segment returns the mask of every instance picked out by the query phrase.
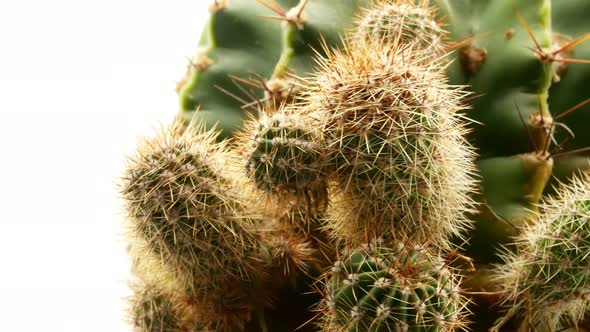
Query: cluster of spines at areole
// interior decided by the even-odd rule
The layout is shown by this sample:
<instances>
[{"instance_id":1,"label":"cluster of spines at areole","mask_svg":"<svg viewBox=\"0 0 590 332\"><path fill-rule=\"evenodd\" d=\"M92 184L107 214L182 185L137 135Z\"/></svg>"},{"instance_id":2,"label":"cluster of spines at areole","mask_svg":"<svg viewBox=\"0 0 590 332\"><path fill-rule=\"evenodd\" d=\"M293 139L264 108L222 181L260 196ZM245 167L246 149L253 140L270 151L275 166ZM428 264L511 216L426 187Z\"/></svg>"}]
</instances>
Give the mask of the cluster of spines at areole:
<instances>
[{"instance_id":1,"label":"cluster of spines at areole","mask_svg":"<svg viewBox=\"0 0 590 332\"><path fill-rule=\"evenodd\" d=\"M130 159L123 186L129 218L130 248L136 278L130 313L136 332L175 331L273 331L278 329L268 311L303 317L304 329L311 331L450 331L470 329L469 292L461 288L465 268L457 249L473 226L469 216L477 211L478 180L475 148L466 140L473 122L467 116L469 93L465 86L450 84L447 77L448 55L461 43L450 43L433 7L425 0L376 0L358 12L352 29L343 36L341 47L332 47L324 40L315 55L316 66L312 74L287 72L285 68L298 56L296 46L284 49L270 81L260 84L237 77L232 79L250 86L265 85L264 101L248 94L257 108L232 139L220 140L220 133L197 116L188 123L179 117L173 124L141 143L138 154ZM507 315L493 329L516 317L523 332L531 326L553 332L582 320L590 300L588 177L561 188L555 199L547 199L537 223L524 230L516 242L517 252L507 250L495 273L495 280L505 285L503 296ZM302 34L308 1L303 1L288 11L273 1L259 1L283 18L285 35ZM302 305L294 297L311 292L313 302ZM223 11L231 2L217 0L211 11Z\"/></svg>"}]
</instances>

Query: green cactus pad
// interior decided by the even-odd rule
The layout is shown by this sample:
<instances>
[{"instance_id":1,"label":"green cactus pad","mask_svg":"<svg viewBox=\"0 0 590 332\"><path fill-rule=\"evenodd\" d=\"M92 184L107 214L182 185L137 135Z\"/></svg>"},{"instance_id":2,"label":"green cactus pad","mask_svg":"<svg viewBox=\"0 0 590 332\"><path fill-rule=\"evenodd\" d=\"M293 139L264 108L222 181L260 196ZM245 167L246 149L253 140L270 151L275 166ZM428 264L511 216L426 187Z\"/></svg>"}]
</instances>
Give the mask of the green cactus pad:
<instances>
[{"instance_id":1,"label":"green cactus pad","mask_svg":"<svg viewBox=\"0 0 590 332\"><path fill-rule=\"evenodd\" d=\"M217 1L200 43L201 49L189 69L184 83L180 88L181 112L188 121L194 117L206 123L208 129L217 123L222 131L220 138L227 138L237 129L241 127L241 121L247 117L248 111L240 106L254 101L232 81L232 76L247 80L262 81L257 83L263 84L271 79L282 79L287 71L302 76L312 71L314 50L322 51L320 36L325 40L327 45L341 45L340 35L346 27L351 26L353 12L365 0L315 1L277 0L275 4L271 1L264 1L276 7L274 11L253 0L233 0L229 1ZM255 99L264 99L264 88L261 84L257 90L250 93ZM278 95L293 88L290 84L278 84L281 90ZM270 93L277 84L275 80L270 86ZM273 16L279 19L265 18L260 16ZM302 15L297 15L304 4ZM255 106L252 112L256 113Z\"/></svg>"}]
</instances>

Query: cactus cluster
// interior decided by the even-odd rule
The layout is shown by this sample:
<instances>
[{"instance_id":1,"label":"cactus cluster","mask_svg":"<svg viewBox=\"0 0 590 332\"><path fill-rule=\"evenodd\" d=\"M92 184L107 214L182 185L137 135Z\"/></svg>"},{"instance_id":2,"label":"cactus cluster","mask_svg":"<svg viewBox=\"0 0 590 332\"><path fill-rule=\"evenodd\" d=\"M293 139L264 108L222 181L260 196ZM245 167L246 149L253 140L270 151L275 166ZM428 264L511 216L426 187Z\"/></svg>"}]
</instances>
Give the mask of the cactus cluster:
<instances>
[{"instance_id":1,"label":"cactus cluster","mask_svg":"<svg viewBox=\"0 0 590 332\"><path fill-rule=\"evenodd\" d=\"M122 185L128 216L130 251L137 280L131 300L131 320L136 332L189 331L323 331L327 332L412 331L583 331L590 316L590 180L589 169L588 103L584 92L590 78L589 29L583 15L590 5L579 1L461 0L215 0L210 7L211 17L201 40L200 47L179 87L181 110L179 118L152 138L141 142L137 156L131 157Z\"/></svg>"},{"instance_id":2,"label":"cactus cluster","mask_svg":"<svg viewBox=\"0 0 590 332\"><path fill-rule=\"evenodd\" d=\"M220 331L242 330L256 308L273 305L272 289L280 285L274 274L282 275L284 270L296 272L299 268L304 270L311 260L313 252L304 240L294 234L286 233L276 222L264 220L262 215L253 211L255 204L248 192L245 179L235 166L234 157L224 149L226 143L216 143L214 132L203 130L195 126L185 127L179 120L153 138L142 143L137 157L131 159L123 187L129 216L131 235L134 240L131 252L137 261L135 272L145 280L151 280L167 294L179 294L194 301L200 323ZM291 267L293 259L297 267Z\"/></svg>"}]
</instances>

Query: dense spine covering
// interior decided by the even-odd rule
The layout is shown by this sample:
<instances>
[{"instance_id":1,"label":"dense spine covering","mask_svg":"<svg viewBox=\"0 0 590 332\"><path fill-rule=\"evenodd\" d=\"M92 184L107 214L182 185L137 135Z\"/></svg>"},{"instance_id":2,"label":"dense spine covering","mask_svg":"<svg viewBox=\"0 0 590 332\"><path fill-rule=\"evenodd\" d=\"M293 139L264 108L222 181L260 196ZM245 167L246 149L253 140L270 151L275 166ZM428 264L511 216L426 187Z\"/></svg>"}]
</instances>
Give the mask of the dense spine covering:
<instances>
[{"instance_id":1,"label":"dense spine covering","mask_svg":"<svg viewBox=\"0 0 590 332\"><path fill-rule=\"evenodd\" d=\"M434 7L428 7L428 0L418 4L416 0L376 0L368 7L362 9L360 14L356 18L356 27L352 34L352 41L361 45L368 41L379 40L392 44L398 43L405 44L418 43L422 49L430 51L430 56L435 57L445 55L445 38L446 32L435 19L436 11Z\"/></svg>"},{"instance_id":2,"label":"dense spine covering","mask_svg":"<svg viewBox=\"0 0 590 332\"><path fill-rule=\"evenodd\" d=\"M453 331L465 328L467 313L465 307L467 302L460 292L459 284L460 279L453 270L449 268L443 259L430 251L428 247L405 244L389 247L377 240L352 252L344 253L340 260L334 263L326 283L325 296L320 308L324 316L322 330L328 332L355 331L353 332L378 331Z\"/></svg>"},{"instance_id":3,"label":"dense spine covering","mask_svg":"<svg viewBox=\"0 0 590 332\"><path fill-rule=\"evenodd\" d=\"M308 100L322 122L326 143L331 156L333 187L332 203L329 208L329 225L337 238L357 245L371 238L385 234L401 241L411 238L416 241L428 241L441 246L447 246L449 235L458 235L470 225L464 214L472 208L473 203L470 197L475 188L474 171L474 151L465 139L467 120L461 112L466 108L460 100L466 95L460 87L448 85L444 73L444 65L436 61L425 61L427 51L414 44L389 45L377 40L360 47L349 45L345 50L336 50L320 61L320 68L309 84Z\"/></svg>"},{"instance_id":4,"label":"dense spine covering","mask_svg":"<svg viewBox=\"0 0 590 332\"><path fill-rule=\"evenodd\" d=\"M132 323L136 332L187 332L191 331L195 332L206 331L205 326L197 321L197 317L191 313L191 303L180 297L166 293L165 291L159 290L156 285L139 284L134 286L134 294L130 301L130 305Z\"/></svg>"},{"instance_id":5,"label":"dense spine covering","mask_svg":"<svg viewBox=\"0 0 590 332\"><path fill-rule=\"evenodd\" d=\"M258 119L253 119L244 125L245 129L238 139L239 143L238 147L243 157L247 175L256 186L276 201L290 202L299 201L304 205L324 205L327 200L327 176L325 168L326 160L326 151L319 129L319 122L308 116L305 111L297 107L283 107L278 112L271 114L260 112Z\"/></svg>"},{"instance_id":6,"label":"dense spine covering","mask_svg":"<svg viewBox=\"0 0 590 332\"><path fill-rule=\"evenodd\" d=\"M273 248L268 240L270 229L261 227L262 219L248 211L247 197L235 189L240 183L237 170L233 170L223 143L215 143L215 132L203 130L195 126L184 127L182 123L176 122L153 139L144 141L136 157L131 159L123 188L129 214L130 229L137 242L134 252L141 264L161 265L160 270L167 288L177 287L179 292L193 299L197 303L203 323L209 326L216 326L217 331L234 331L242 329L252 310L259 305L266 305L270 300L261 289L271 289L266 283L269 279L268 268L273 256Z\"/></svg>"},{"instance_id":7,"label":"dense spine covering","mask_svg":"<svg viewBox=\"0 0 590 332\"><path fill-rule=\"evenodd\" d=\"M124 194L127 201L132 230L136 236L145 240L148 246L147 250L161 257L163 263L185 272L193 281L188 283L218 284L223 278L248 275L244 262L251 256L256 256L262 245L252 231L257 221L256 216L248 216L245 206L245 199L238 194L232 180L233 172L238 173L227 165L231 156L225 152L223 143L215 143L215 132L203 132L198 128L184 128L178 121L154 139L143 141L136 157L131 159L124 187Z\"/></svg>"},{"instance_id":8,"label":"dense spine covering","mask_svg":"<svg viewBox=\"0 0 590 332\"><path fill-rule=\"evenodd\" d=\"M535 327L541 330L556 331L577 325L589 311L590 306L590 175L586 174L570 183L561 185L556 195L544 200L538 222L525 228L523 232L516 240L517 254L507 250L503 258L507 264L498 266L496 279L506 290L504 301L510 314L517 314L521 316L523 328Z\"/></svg>"}]
</instances>

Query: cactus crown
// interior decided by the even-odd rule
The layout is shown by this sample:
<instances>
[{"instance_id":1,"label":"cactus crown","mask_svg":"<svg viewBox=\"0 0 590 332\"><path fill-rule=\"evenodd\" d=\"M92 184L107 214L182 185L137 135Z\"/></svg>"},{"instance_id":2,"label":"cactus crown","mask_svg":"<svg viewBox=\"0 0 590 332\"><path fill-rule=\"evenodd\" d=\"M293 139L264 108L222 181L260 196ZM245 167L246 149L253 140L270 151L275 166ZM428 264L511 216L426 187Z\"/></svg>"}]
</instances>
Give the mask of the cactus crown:
<instances>
[{"instance_id":1,"label":"cactus crown","mask_svg":"<svg viewBox=\"0 0 590 332\"><path fill-rule=\"evenodd\" d=\"M398 1L382 0L377 0L370 7L362 9L360 14L356 19L356 27L352 34L352 41L361 44L375 40L382 40L393 44L398 43L407 44L418 43L422 49L428 50L435 57L444 54L444 44L443 40L446 33L435 20L436 9L430 8L425 4L416 5L414 0L402 0Z\"/></svg>"}]
</instances>

